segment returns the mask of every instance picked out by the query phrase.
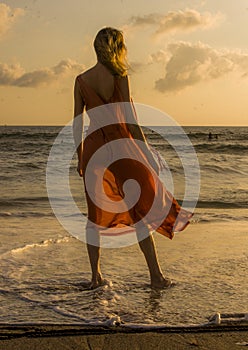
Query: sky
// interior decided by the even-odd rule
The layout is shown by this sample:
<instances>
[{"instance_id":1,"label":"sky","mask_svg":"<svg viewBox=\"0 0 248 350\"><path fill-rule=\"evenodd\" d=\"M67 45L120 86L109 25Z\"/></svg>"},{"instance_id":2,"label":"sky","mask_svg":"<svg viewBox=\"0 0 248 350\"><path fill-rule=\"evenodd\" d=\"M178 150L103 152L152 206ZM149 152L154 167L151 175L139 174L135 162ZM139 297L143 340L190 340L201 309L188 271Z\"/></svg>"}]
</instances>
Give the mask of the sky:
<instances>
[{"instance_id":1,"label":"sky","mask_svg":"<svg viewBox=\"0 0 248 350\"><path fill-rule=\"evenodd\" d=\"M173 0L135 0L109 0L105 2L97 0L18 0L9 1L0 2L0 125L64 125L70 121L73 116L73 90L75 77L97 63L92 43L96 34L102 27L111 26L122 30L128 50L128 59L132 68L130 72L131 93L135 102L148 105L168 114L180 125L205 125L248 126L248 41L248 0L193 0L189 1ZM142 121L143 125L156 125L152 117Z\"/></svg>"}]
</instances>

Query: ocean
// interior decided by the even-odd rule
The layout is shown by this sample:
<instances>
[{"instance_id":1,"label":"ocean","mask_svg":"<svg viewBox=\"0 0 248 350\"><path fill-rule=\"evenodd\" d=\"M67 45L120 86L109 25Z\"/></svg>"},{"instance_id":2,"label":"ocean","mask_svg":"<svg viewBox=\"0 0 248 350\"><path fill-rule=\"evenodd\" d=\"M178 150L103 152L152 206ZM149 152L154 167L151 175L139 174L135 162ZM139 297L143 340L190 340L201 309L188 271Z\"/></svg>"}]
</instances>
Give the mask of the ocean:
<instances>
[{"instance_id":1,"label":"ocean","mask_svg":"<svg viewBox=\"0 0 248 350\"><path fill-rule=\"evenodd\" d=\"M143 257L137 245L112 249L102 249L102 271L108 283L104 286L92 291L85 288L90 278L90 269L85 244L70 234L58 223L49 203L46 186L46 166L51 147L62 126L0 126L0 163L1 167L0 180L1 187L0 210L0 258L1 262L0 287L1 323L54 323L107 324L117 319L126 324L165 325L180 325L203 324L208 321L208 317L217 312L230 313L247 312L246 308L248 296L247 287L248 229L247 225L248 213L248 127L182 127L193 144L200 166L200 193L192 222L185 231L178 233L172 241L156 233L155 238L161 267L176 284L171 288L163 291L150 290L148 271ZM178 201L182 201L184 192L184 169L174 150L160 135L167 135L166 127L156 127L143 129L149 142L164 158L170 169L174 183L174 194ZM74 199L83 214L87 213L82 181L76 171L76 155L71 161L70 174L71 191ZM209 140L209 131L214 136Z\"/></svg>"}]
</instances>

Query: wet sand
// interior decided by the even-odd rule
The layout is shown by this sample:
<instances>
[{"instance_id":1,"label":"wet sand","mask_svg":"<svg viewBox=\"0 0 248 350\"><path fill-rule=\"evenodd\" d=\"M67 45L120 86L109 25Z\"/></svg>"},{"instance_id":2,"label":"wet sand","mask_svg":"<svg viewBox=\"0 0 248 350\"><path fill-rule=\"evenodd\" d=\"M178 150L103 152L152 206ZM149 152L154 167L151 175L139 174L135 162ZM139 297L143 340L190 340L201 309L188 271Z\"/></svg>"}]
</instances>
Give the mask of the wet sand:
<instances>
[{"instance_id":1,"label":"wet sand","mask_svg":"<svg viewBox=\"0 0 248 350\"><path fill-rule=\"evenodd\" d=\"M0 326L0 350L22 350L27 349L32 350L36 349L57 350L69 349L76 350L90 350L110 350L149 349L184 350L196 348L199 349L227 350L240 349L248 345L248 325L222 327L216 326L205 328L190 328L184 329L176 328L153 330L132 329L132 330L121 327L106 328L104 327L87 327L78 325L66 326L61 325L51 326L31 325L33 326Z\"/></svg>"}]
</instances>

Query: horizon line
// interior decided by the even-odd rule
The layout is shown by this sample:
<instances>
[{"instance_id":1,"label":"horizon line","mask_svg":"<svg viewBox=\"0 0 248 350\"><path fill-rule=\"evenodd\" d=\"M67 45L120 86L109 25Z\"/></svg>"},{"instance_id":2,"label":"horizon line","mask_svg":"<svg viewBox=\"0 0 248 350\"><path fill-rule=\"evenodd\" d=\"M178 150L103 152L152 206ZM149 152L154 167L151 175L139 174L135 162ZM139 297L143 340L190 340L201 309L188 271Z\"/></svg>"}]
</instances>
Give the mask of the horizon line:
<instances>
[{"instance_id":1,"label":"horizon line","mask_svg":"<svg viewBox=\"0 0 248 350\"><path fill-rule=\"evenodd\" d=\"M68 124L0 124L0 127L63 127L67 125ZM201 125L197 124L197 125L192 124L182 125L184 124L179 124L180 126L185 127L248 127L248 123L247 125L223 125L217 124ZM140 126L145 127L154 127L158 126L163 127L161 126L168 127L170 126L166 125L156 125L140 124ZM88 124L85 124L85 126L88 126Z\"/></svg>"}]
</instances>

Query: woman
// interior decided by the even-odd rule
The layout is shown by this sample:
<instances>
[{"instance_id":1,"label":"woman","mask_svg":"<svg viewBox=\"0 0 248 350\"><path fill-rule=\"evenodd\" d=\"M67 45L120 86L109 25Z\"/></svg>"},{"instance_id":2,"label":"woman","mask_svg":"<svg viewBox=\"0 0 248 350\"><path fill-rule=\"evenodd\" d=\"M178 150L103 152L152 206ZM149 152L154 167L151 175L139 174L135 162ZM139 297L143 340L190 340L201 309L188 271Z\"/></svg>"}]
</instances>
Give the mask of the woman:
<instances>
[{"instance_id":1,"label":"woman","mask_svg":"<svg viewBox=\"0 0 248 350\"><path fill-rule=\"evenodd\" d=\"M152 205L154 198L159 199L159 203L165 207L164 203L168 204L167 215L162 218L161 225L155 227L156 231L172 239L175 229L174 225L178 217L179 210L185 221L178 224L179 230L183 230L192 214L182 210L172 195L167 192L158 178L158 165L154 159L140 127L136 121L130 94L129 81L127 73L128 67L126 60L126 47L124 43L122 32L116 29L108 27L99 31L94 41L94 46L97 58L96 65L76 77L74 91L75 106L74 111L74 117L78 117L86 109L90 119L90 127L91 131L82 144L82 140L77 141L78 166L77 171L84 180L88 211L88 223L86 228L87 248L92 271L91 288L95 288L103 283L99 262L100 255L99 232L98 227L106 227L133 226L147 214ZM103 146L113 141L122 139L128 139L132 142L123 148L126 155L121 164L113 161L104 174L103 180L105 192L113 200L117 202L122 200L125 196L122 186L127 179L136 179L141 186L141 198L130 210L115 213L97 205L86 185L87 166L95 153ZM165 288L171 286L171 279L164 277L159 265L153 238L147 225L145 236L144 230L136 230L137 236L141 250L144 254L150 273L151 284L152 288ZM95 112L97 107L115 106L118 101L129 106L127 120L123 119L124 113L120 112L121 108L117 109L115 114L107 113L108 117L112 118L111 122L103 122L103 114ZM94 195L96 200L98 195L95 184L98 180L101 159L97 165L92 167L88 178L92 185ZM74 138L77 131L82 136L82 118L79 123L74 118ZM132 159L138 155L146 167ZM109 158L113 149L109 148L109 154L105 153L104 157ZM154 177L159 186L159 190L155 189Z\"/></svg>"}]
</instances>

